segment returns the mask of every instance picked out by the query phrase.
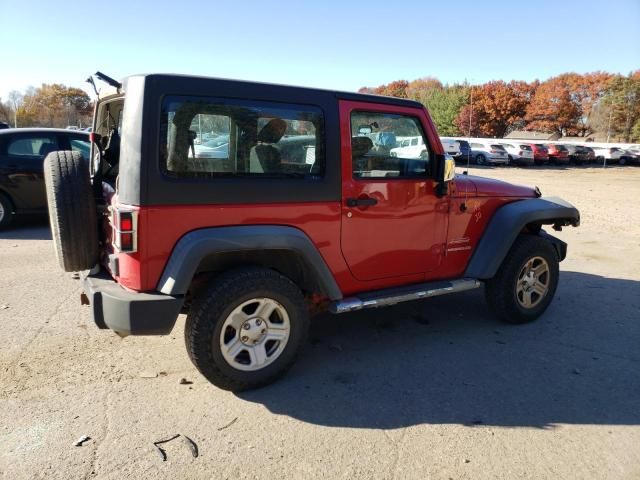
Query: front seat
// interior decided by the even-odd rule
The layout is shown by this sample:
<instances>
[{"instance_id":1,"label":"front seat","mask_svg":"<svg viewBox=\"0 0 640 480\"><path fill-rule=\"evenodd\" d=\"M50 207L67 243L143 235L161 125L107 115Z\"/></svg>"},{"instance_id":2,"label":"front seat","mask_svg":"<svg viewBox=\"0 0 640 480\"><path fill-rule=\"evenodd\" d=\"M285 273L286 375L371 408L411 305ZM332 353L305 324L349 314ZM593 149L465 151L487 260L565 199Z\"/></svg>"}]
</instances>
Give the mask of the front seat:
<instances>
[{"instance_id":1,"label":"front seat","mask_svg":"<svg viewBox=\"0 0 640 480\"><path fill-rule=\"evenodd\" d=\"M369 169L368 160L365 156L373 147L373 141L368 137L361 137L352 137L351 148L352 146L352 153L353 171L357 172L356 176L361 176L362 172Z\"/></svg>"},{"instance_id":2,"label":"front seat","mask_svg":"<svg viewBox=\"0 0 640 480\"><path fill-rule=\"evenodd\" d=\"M273 145L281 139L286 131L287 125L285 121L279 118L274 118L267 123L260 131L257 136L257 144L251 148L250 155L250 173L278 173L280 169L281 158L279 149Z\"/></svg>"}]
</instances>

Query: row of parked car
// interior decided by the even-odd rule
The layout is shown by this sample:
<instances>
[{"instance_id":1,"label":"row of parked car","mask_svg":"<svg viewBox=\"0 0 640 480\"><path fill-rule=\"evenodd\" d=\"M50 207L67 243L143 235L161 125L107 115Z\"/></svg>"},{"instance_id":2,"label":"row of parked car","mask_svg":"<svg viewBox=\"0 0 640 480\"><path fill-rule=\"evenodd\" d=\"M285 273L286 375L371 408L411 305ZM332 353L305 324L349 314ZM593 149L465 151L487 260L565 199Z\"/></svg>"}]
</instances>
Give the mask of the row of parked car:
<instances>
[{"instance_id":1,"label":"row of parked car","mask_svg":"<svg viewBox=\"0 0 640 480\"><path fill-rule=\"evenodd\" d=\"M548 164L565 165L571 163L578 164L605 163L616 163L622 165L629 163L640 164L640 145L626 145L625 148L603 144L595 144L589 147L583 144L551 142L545 143L534 142L527 140L491 139L471 138L467 139L446 137L441 137L445 151L459 161L473 163L480 165L502 165L513 164L526 166Z\"/></svg>"}]
</instances>

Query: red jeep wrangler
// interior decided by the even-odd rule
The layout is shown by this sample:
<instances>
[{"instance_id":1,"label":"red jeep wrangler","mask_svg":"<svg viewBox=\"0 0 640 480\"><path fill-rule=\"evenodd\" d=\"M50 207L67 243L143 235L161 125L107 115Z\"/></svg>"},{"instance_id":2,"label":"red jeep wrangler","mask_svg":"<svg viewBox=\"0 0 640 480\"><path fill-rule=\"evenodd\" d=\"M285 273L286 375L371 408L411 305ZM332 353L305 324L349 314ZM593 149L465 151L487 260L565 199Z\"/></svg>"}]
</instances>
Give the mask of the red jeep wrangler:
<instances>
[{"instance_id":1,"label":"red jeep wrangler","mask_svg":"<svg viewBox=\"0 0 640 480\"><path fill-rule=\"evenodd\" d=\"M579 225L579 213L573 206L557 198L541 198L538 189L454 173L454 163L445 154L427 110L417 102L395 98L218 79L167 75L140 75L126 78L122 84L106 77L111 86L101 94L95 109L91 159L86 161L77 152L57 151L46 157L45 170L51 224L57 257L65 271L85 271L83 302L89 304L97 327L112 329L120 335L161 335L170 333L180 312L186 313L185 341L191 360L206 378L222 388L236 390L258 387L273 381L291 365L307 335L310 307L324 307L336 314L485 287L487 302L501 320L512 323L531 322L544 312L554 295L567 244L543 232L542 225ZM423 151L390 154L403 139L422 137Z\"/></svg>"}]
</instances>

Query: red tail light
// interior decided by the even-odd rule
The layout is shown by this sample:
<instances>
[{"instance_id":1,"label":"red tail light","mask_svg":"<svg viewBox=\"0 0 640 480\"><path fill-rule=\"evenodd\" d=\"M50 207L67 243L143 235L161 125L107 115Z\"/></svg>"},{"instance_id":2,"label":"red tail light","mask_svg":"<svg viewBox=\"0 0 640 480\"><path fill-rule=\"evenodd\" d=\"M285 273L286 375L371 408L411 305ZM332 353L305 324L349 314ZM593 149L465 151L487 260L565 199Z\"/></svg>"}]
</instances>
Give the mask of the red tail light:
<instances>
[{"instance_id":1,"label":"red tail light","mask_svg":"<svg viewBox=\"0 0 640 480\"><path fill-rule=\"evenodd\" d=\"M115 215L114 234L114 244L116 248L122 252L135 252L137 249L137 211L133 210L117 210Z\"/></svg>"}]
</instances>

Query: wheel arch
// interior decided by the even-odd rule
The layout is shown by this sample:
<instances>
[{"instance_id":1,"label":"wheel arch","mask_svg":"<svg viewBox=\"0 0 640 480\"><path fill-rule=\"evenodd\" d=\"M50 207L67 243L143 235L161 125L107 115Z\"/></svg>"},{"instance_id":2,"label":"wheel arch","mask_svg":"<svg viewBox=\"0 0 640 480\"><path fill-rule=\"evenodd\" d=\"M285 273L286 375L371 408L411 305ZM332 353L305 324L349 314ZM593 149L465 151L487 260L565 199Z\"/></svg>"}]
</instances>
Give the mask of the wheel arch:
<instances>
[{"instance_id":1,"label":"wheel arch","mask_svg":"<svg viewBox=\"0 0 640 480\"><path fill-rule=\"evenodd\" d=\"M287 277L295 283L306 293L316 293L327 296L331 300L342 299L342 294L334 278L320 253L311 240L304 232L292 227L272 225L221 227L195 230L184 235L176 244L157 286L159 292L171 295L185 295L197 276L213 274L242 266L259 266L275 270Z\"/></svg>"},{"instance_id":2,"label":"wheel arch","mask_svg":"<svg viewBox=\"0 0 640 480\"><path fill-rule=\"evenodd\" d=\"M552 243L561 261L566 255L566 244L560 240L548 234L541 229L542 225L553 225L555 229L570 225L578 226L580 222L580 216L578 210L566 201L556 197L525 199L507 204L499 208L488 223L463 276L471 278L488 279L493 277L502 263L518 235L522 233L528 233L543 236Z\"/></svg>"}]
</instances>

